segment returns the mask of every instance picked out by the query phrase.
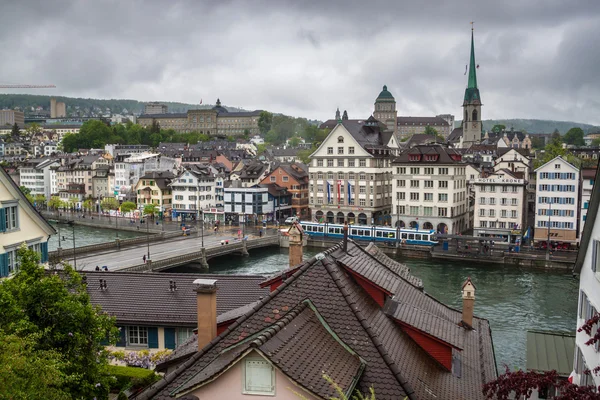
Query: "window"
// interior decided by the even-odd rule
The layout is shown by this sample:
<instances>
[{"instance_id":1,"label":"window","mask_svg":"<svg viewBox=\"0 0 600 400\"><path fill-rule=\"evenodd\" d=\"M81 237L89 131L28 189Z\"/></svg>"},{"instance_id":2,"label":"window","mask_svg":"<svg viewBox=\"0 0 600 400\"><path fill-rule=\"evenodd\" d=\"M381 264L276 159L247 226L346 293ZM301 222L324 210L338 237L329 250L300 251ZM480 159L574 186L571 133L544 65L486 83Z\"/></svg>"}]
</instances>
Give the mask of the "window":
<instances>
[{"instance_id":1,"label":"window","mask_svg":"<svg viewBox=\"0 0 600 400\"><path fill-rule=\"evenodd\" d=\"M439 181L439 188L448 188L448 181Z\"/></svg>"},{"instance_id":2,"label":"window","mask_svg":"<svg viewBox=\"0 0 600 400\"><path fill-rule=\"evenodd\" d=\"M344 178L344 173L342 172L338 172L337 177L338 180L343 180ZM341 186L342 190L343 192L343 186ZM296 187L296 189L299 189L299 187ZM294 188L295 187L291 188L294 189Z\"/></svg>"},{"instance_id":3,"label":"window","mask_svg":"<svg viewBox=\"0 0 600 400\"><path fill-rule=\"evenodd\" d=\"M359 176L359 180L363 181L366 180L366 174L362 173L360 173Z\"/></svg>"},{"instance_id":4,"label":"window","mask_svg":"<svg viewBox=\"0 0 600 400\"><path fill-rule=\"evenodd\" d=\"M411 183L410 187L413 188L419 188L419 181L417 180L411 180L410 183Z\"/></svg>"},{"instance_id":5,"label":"window","mask_svg":"<svg viewBox=\"0 0 600 400\"><path fill-rule=\"evenodd\" d=\"M359 159L359 166L362 167L366 167L366 159Z\"/></svg>"},{"instance_id":6,"label":"window","mask_svg":"<svg viewBox=\"0 0 600 400\"><path fill-rule=\"evenodd\" d=\"M448 201L448 194L444 193L445 194L438 194L438 201L443 202L441 201L446 202Z\"/></svg>"},{"instance_id":7,"label":"window","mask_svg":"<svg viewBox=\"0 0 600 400\"><path fill-rule=\"evenodd\" d=\"M405 182L407 181L403 180L397 180L397 187L405 187Z\"/></svg>"},{"instance_id":8,"label":"window","mask_svg":"<svg viewBox=\"0 0 600 400\"><path fill-rule=\"evenodd\" d=\"M434 168L428 167L426 168L424 168L424 174L427 175L433 175L434 173Z\"/></svg>"},{"instance_id":9,"label":"window","mask_svg":"<svg viewBox=\"0 0 600 400\"><path fill-rule=\"evenodd\" d=\"M398 167L397 169L397 173L400 174L406 174L406 168L404 167Z\"/></svg>"},{"instance_id":10,"label":"window","mask_svg":"<svg viewBox=\"0 0 600 400\"><path fill-rule=\"evenodd\" d=\"M420 168L416 168L412 167L414 168L410 168L410 171L411 175L418 175L420 172Z\"/></svg>"},{"instance_id":11,"label":"window","mask_svg":"<svg viewBox=\"0 0 600 400\"><path fill-rule=\"evenodd\" d=\"M355 154L355 148L352 146L348 148L349 155L350 154Z\"/></svg>"},{"instance_id":12,"label":"window","mask_svg":"<svg viewBox=\"0 0 600 400\"><path fill-rule=\"evenodd\" d=\"M561 167L561 165L559 164L555 164L554 167L556 169L560 169Z\"/></svg>"},{"instance_id":13,"label":"window","mask_svg":"<svg viewBox=\"0 0 600 400\"><path fill-rule=\"evenodd\" d=\"M516 210L512 210L511 213L511 218L517 218L517 212Z\"/></svg>"},{"instance_id":14,"label":"window","mask_svg":"<svg viewBox=\"0 0 600 400\"><path fill-rule=\"evenodd\" d=\"M328 159L327 162L327 166L329 167L333 167L334 165L333 159Z\"/></svg>"},{"instance_id":15,"label":"window","mask_svg":"<svg viewBox=\"0 0 600 400\"><path fill-rule=\"evenodd\" d=\"M492 197L490 198L489 199L489 204L491 205L495 205L496 203L496 199Z\"/></svg>"},{"instance_id":16,"label":"window","mask_svg":"<svg viewBox=\"0 0 600 400\"><path fill-rule=\"evenodd\" d=\"M4 208L5 218L5 225L4 230L7 231L13 230L19 228L18 219L18 206L14 205L16 206L9 206Z\"/></svg>"},{"instance_id":17,"label":"window","mask_svg":"<svg viewBox=\"0 0 600 400\"><path fill-rule=\"evenodd\" d=\"M318 172L317 175L317 179L323 179L323 174L322 172Z\"/></svg>"},{"instance_id":18,"label":"window","mask_svg":"<svg viewBox=\"0 0 600 400\"><path fill-rule=\"evenodd\" d=\"M344 143L344 139L343 136L339 136L337 139L337 142L340 143Z\"/></svg>"},{"instance_id":19,"label":"window","mask_svg":"<svg viewBox=\"0 0 600 400\"><path fill-rule=\"evenodd\" d=\"M344 159L338 159L337 162L337 166L340 167L344 167Z\"/></svg>"},{"instance_id":20,"label":"window","mask_svg":"<svg viewBox=\"0 0 600 400\"><path fill-rule=\"evenodd\" d=\"M190 337L194 334L193 332L194 328L177 328L176 345L178 346L182 344Z\"/></svg>"},{"instance_id":21,"label":"window","mask_svg":"<svg viewBox=\"0 0 600 400\"><path fill-rule=\"evenodd\" d=\"M410 213L410 215L419 215L419 207L417 206L411 206L409 207Z\"/></svg>"},{"instance_id":22,"label":"window","mask_svg":"<svg viewBox=\"0 0 600 400\"><path fill-rule=\"evenodd\" d=\"M413 200L419 200L419 193L411 192L410 195L410 199Z\"/></svg>"},{"instance_id":23,"label":"window","mask_svg":"<svg viewBox=\"0 0 600 400\"><path fill-rule=\"evenodd\" d=\"M448 168L439 168L439 175L448 175Z\"/></svg>"},{"instance_id":24,"label":"window","mask_svg":"<svg viewBox=\"0 0 600 400\"><path fill-rule=\"evenodd\" d=\"M352 172L351 171L348 175L348 179L350 180L354 180L355 178L355 174Z\"/></svg>"},{"instance_id":25,"label":"window","mask_svg":"<svg viewBox=\"0 0 600 400\"><path fill-rule=\"evenodd\" d=\"M334 177L333 172L328 172L327 175L327 179L331 180L335 178Z\"/></svg>"},{"instance_id":26,"label":"window","mask_svg":"<svg viewBox=\"0 0 600 400\"><path fill-rule=\"evenodd\" d=\"M427 201L433 201L433 193L424 193L424 200Z\"/></svg>"},{"instance_id":27,"label":"window","mask_svg":"<svg viewBox=\"0 0 600 400\"><path fill-rule=\"evenodd\" d=\"M432 216L433 214L433 207L424 207L424 215L427 216Z\"/></svg>"},{"instance_id":28,"label":"window","mask_svg":"<svg viewBox=\"0 0 600 400\"><path fill-rule=\"evenodd\" d=\"M427 188L433 188L433 181L429 180L430 181L424 181L424 187Z\"/></svg>"},{"instance_id":29,"label":"window","mask_svg":"<svg viewBox=\"0 0 600 400\"><path fill-rule=\"evenodd\" d=\"M323 161L322 159L318 159L317 162L317 166L319 167L323 167Z\"/></svg>"},{"instance_id":30,"label":"window","mask_svg":"<svg viewBox=\"0 0 600 400\"><path fill-rule=\"evenodd\" d=\"M333 154L333 147L327 147L327 152L328 156L329 154Z\"/></svg>"},{"instance_id":31,"label":"window","mask_svg":"<svg viewBox=\"0 0 600 400\"><path fill-rule=\"evenodd\" d=\"M397 192L397 200L405 200L405 192Z\"/></svg>"},{"instance_id":32,"label":"window","mask_svg":"<svg viewBox=\"0 0 600 400\"><path fill-rule=\"evenodd\" d=\"M479 216L485 216L485 209L480 209L479 212Z\"/></svg>"},{"instance_id":33,"label":"window","mask_svg":"<svg viewBox=\"0 0 600 400\"><path fill-rule=\"evenodd\" d=\"M245 360L244 369L244 381L243 394L275 394L275 373L271 364L263 358L249 358Z\"/></svg>"},{"instance_id":34,"label":"window","mask_svg":"<svg viewBox=\"0 0 600 400\"><path fill-rule=\"evenodd\" d=\"M489 212L489 216L491 217L495 217L495 211L494 209L490 209Z\"/></svg>"},{"instance_id":35,"label":"window","mask_svg":"<svg viewBox=\"0 0 600 400\"><path fill-rule=\"evenodd\" d=\"M439 207L438 210L438 216L443 217L447 216L447 208L445 208Z\"/></svg>"},{"instance_id":36,"label":"window","mask_svg":"<svg viewBox=\"0 0 600 400\"><path fill-rule=\"evenodd\" d=\"M271 176L270 179L271 182L276 182L276 177L275 176Z\"/></svg>"},{"instance_id":37,"label":"window","mask_svg":"<svg viewBox=\"0 0 600 400\"><path fill-rule=\"evenodd\" d=\"M338 155L343 155L344 153L344 148L342 147L338 147L337 152Z\"/></svg>"},{"instance_id":38,"label":"window","mask_svg":"<svg viewBox=\"0 0 600 400\"><path fill-rule=\"evenodd\" d=\"M355 167L355 160L353 159L349 159L348 162L348 167Z\"/></svg>"},{"instance_id":39,"label":"window","mask_svg":"<svg viewBox=\"0 0 600 400\"><path fill-rule=\"evenodd\" d=\"M506 218L507 216L507 210L501 210L501 216L502 218Z\"/></svg>"},{"instance_id":40,"label":"window","mask_svg":"<svg viewBox=\"0 0 600 400\"><path fill-rule=\"evenodd\" d=\"M366 186L360 186L359 189L359 193L363 193L362 194L366 193Z\"/></svg>"},{"instance_id":41,"label":"window","mask_svg":"<svg viewBox=\"0 0 600 400\"><path fill-rule=\"evenodd\" d=\"M366 199L359 199L359 205L362 206L366 206Z\"/></svg>"},{"instance_id":42,"label":"window","mask_svg":"<svg viewBox=\"0 0 600 400\"><path fill-rule=\"evenodd\" d=\"M128 340L128 345L148 345L148 328L139 326L127 326Z\"/></svg>"}]
</instances>

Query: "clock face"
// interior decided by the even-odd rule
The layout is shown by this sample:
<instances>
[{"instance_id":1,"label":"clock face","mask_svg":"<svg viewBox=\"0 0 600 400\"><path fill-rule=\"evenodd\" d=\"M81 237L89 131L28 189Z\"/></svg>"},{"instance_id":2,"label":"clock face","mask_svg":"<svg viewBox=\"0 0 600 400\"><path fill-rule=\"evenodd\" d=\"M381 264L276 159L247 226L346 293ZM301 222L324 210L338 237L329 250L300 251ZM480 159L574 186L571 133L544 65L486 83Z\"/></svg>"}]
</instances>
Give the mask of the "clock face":
<instances>
[{"instance_id":1,"label":"clock face","mask_svg":"<svg viewBox=\"0 0 600 400\"><path fill-rule=\"evenodd\" d=\"M475 122L473 122L472 125L473 128L476 128L477 127L477 123Z\"/></svg>"}]
</instances>

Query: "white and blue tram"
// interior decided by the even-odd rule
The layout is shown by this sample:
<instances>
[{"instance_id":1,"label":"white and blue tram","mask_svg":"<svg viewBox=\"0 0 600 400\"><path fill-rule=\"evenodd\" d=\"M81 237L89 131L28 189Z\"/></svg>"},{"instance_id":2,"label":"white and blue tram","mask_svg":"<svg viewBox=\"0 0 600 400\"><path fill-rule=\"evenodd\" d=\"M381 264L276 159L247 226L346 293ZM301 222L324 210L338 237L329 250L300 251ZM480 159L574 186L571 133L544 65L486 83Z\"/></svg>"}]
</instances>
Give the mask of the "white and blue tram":
<instances>
[{"instance_id":1,"label":"white and blue tram","mask_svg":"<svg viewBox=\"0 0 600 400\"><path fill-rule=\"evenodd\" d=\"M422 230L406 228L397 228L381 226L353 225L349 225L348 230L348 237L353 239L380 242L396 243L397 241L408 244L419 245L427 245L432 246L438 244L435 238L435 230ZM299 222L305 233L311 236L322 237L343 238L343 225L330 223L319 223L304 221ZM399 232L400 238L396 237Z\"/></svg>"}]
</instances>

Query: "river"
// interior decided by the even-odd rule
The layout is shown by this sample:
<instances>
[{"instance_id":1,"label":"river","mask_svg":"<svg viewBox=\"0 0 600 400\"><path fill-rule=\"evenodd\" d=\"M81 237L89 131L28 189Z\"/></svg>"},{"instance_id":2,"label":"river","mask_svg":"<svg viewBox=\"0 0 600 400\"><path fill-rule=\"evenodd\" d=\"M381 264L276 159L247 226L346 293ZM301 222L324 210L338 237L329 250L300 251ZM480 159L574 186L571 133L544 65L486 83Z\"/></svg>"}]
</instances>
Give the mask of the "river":
<instances>
[{"instance_id":1,"label":"river","mask_svg":"<svg viewBox=\"0 0 600 400\"><path fill-rule=\"evenodd\" d=\"M501 374L506 364L510 369L526 367L526 331L531 330L575 331L576 323L577 296L579 283L570 273L473 263L457 263L412 259L397 259L410 267L411 273L423 280L426 292L448 305L458 309L462 308L461 291L461 284L470 276L476 286L475 315L490 320L498 369ZM237 274L259 274L270 275L287 267L288 259L287 249L251 251L251 257L221 257L209 261L210 273ZM305 252L305 257L311 257L323 249L307 248ZM191 270L184 266L170 271L186 272Z\"/></svg>"},{"instance_id":2,"label":"river","mask_svg":"<svg viewBox=\"0 0 600 400\"><path fill-rule=\"evenodd\" d=\"M74 229L75 235L75 246L78 247L114 241L118 232L112 229L94 228L85 226L75 225ZM51 236L48 246L49 251L55 251L59 246L59 231L60 233L60 243L63 248L73 248L73 228L69 225L51 222L51 224L57 231L57 235ZM118 238L123 239L137 237L144 234L140 233L120 230L118 233Z\"/></svg>"}]
</instances>

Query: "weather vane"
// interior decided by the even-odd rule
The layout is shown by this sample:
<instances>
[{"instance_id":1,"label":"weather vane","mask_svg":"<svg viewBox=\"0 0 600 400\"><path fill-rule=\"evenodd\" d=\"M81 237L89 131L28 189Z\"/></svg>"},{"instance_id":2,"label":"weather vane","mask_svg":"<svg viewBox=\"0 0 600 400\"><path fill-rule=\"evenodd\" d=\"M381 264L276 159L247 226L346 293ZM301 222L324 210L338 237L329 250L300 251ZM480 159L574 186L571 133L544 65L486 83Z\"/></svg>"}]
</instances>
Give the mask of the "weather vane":
<instances>
[{"instance_id":1,"label":"weather vane","mask_svg":"<svg viewBox=\"0 0 600 400\"><path fill-rule=\"evenodd\" d=\"M472 26L472 30L474 30L474 22L476 21L471 21L470 23Z\"/></svg>"}]
</instances>

